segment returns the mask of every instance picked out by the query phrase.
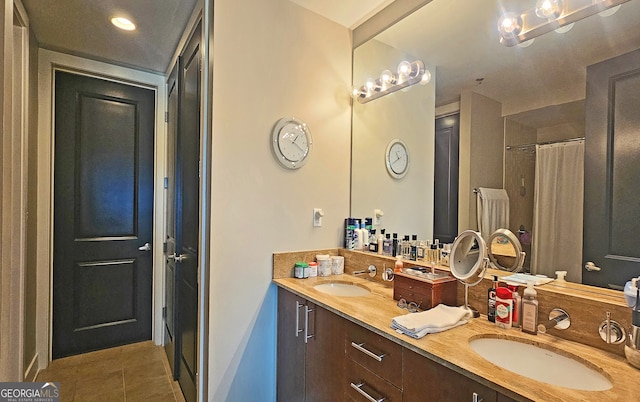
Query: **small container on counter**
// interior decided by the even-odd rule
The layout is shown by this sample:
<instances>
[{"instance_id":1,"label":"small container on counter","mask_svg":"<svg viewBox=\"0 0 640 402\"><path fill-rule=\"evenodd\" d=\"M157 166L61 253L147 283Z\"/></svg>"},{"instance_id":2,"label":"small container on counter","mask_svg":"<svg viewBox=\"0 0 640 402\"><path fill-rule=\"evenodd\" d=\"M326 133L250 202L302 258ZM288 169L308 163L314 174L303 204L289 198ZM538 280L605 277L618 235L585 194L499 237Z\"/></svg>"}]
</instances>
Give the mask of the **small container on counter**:
<instances>
[{"instance_id":1,"label":"small container on counter","mask_svg":"<svg viewBox=\"0 0 640 402\"><path fill-rule=\"evenodd\" d=\"M308 263L304 262L297 262L295 263L294 272L294 277L299 279L308 278L309 274Z\"/></svg>"},{"instance_id":2,"label":"small container on counter","mask_svg":"<svg viewBox=\"0 0 640 402\"><path fill-rule=\"evenodd\" d=\"M331 270L333 275L340 275L344 273L344 257L342 256L332 256L331 259Z\"/></svg>"},{"instance_id":3,"label":"small container on counter","mask_svg":"<svg viewBox=\"0 0 640 402\"><path fill-rule=\"evenodd\" d=\"M309 262L308 265L308 277L317 277L318 275L318 263L316 262Z\"/></svg>"},{"instance_id":4,"label":"small container on counter","mask_svg":"<svg viewBox=\"0 0 640 402\"><path fill-rule=\"evenodd\" d=\"M322 277L326 277L332 275L331 257L327 254L321 255L316 255L317 267L317 275Z\"/></svg>"}]
</instances>

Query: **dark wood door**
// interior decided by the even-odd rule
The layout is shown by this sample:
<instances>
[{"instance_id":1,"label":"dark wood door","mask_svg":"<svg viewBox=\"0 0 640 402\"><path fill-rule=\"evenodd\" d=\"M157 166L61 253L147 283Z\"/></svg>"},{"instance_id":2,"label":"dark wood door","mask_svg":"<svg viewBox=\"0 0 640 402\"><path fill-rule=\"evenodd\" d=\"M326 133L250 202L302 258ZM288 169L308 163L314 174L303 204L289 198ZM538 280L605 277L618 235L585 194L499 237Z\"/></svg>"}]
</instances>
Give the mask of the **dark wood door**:
<instances>
[{"instance_id":1,"label":"dark wood door","mask_svg":"<svg viewBox=\"0 0 640 402\"><path fill-rule=\"evenodd\" d=\"M54 261L53 284L53 358L61 357L143 340L151 339L152 259L151 250L153 220L153 163L155 94L152 90L70 73L58 71L55 75ZM149 251L143 250L148 242Z\"/></svg>"},{"instance_id":2,"label":"dark wood door","mask_svg":"<svg viewBox=\"0 0 640 402\"><path fill-rule=\"evenodd\" d=\"M345 335L344 320L339 316L313 303L307 302L309 310L309 324L308 333L311 337L307 340L306 349L306 378L305 385L307 402L320 401L332 402L338 400L345 393L346 381L344 374L344 363L345 359L344 340Z\"/></svg>"},{"instance_id":3,"label":"dark wood door","mask_svg":"<svg viewBox=\"0 0 640 402\"><path fill-rule=\"evenodd\" d=\"M200 24L193 34L179 60L180 71L178 133L177 137L175 170L176 176L176 244L176 298L175 307L177 324L176 329L176 338L177 354L179 360L178 379L186 401L195 401L197 397L196 389L198 342L198 271L199 226L200 134L201 75Z\"/></svg>"},{"instance_id":4,"label":"dark wood door","mask_svg":"<svg viewBox=\"0 0 640 402\"><path fill-rule=\"evenodd\" d=\"M278 289L277 334L277 402L305 401L305 383L306 379L305 366L305 357L306 349L304 340L305 332L305 306L306 300L297 296L292 293L281 288Z\"/></svg>"},{"instance_id":5,"label":"dark wood door","mask_svg":"<svg viewBox=\"0 0 640 402\"><path fill-rule=\"evenodd\" d=\"M168 96L167 127L167 171L165 181L166 206L165 227L166 235L164 249L166 257L175 256L176 249L175 245L176 231L176 182L175 177L176 143L178 131L178 102L179 98L178 77L178 65L176 64L167 82ZM176 329L176 267L175 258L165 258L165 297L163 309L165 350L172 372L173 378L177 380L178 369L176 355L176 345L175 341Z\"/></svg>"},{"instance_id":6,"label":"dark wood door","mask_svg":"<svg viewBox=\"0 0 640 402\"><path fill-rule=\"evenodd\" d=\"M602 270L590 272L583 268L583 283L604 287L621 288L630 278L640 275L640 246L638 248L640 205L640 124L640 49L630 53L587 67L587 78L585 136L585 175L583 265L590 260Z\"/></svg>"},{"instance_id":7,"label":"dark wood door","mask_svg":"<svg viewBox=\"0 0 640 402\"><path fill-rule=\"evenodd\" d=\"M435 151L434 210L434 224L433 239L439 239L441 243L452 243L458 233L458 194L459 172L459 114L438 118L435 123Z\"/></svg>"}]
</instances>

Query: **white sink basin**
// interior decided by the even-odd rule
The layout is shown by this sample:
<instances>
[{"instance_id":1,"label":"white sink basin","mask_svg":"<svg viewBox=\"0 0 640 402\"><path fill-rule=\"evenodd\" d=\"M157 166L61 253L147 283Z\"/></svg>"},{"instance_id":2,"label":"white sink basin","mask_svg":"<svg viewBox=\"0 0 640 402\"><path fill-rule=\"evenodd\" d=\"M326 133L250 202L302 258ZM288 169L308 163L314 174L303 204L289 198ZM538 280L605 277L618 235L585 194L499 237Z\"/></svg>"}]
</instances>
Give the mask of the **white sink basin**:
<instances>
[{"instance_id":1,"label":"white sink basin","mask_svg":"<svg viewBox=\"0 0 640 402\"><path fill-rule=\"evenodd\" d=\"M354 284L338 282L332 282L328 283L325 283L314 286L315 289L321 292L335 296L345 296L349 297L362 296L369 294L370 292L366 287Z\"/></svg>"},{"instance_id":2,"label":"white sink basin","mask_svg":"<svg viewBox=\"0 0 640 402\"><path fill-rule=\"evenodd\" d=\"M593 391L602 391L612 388L612 383L594 367L589 367L588 362L581 362L573 358L562 355L545 348L526 343L508 339L483 337L470 340L469 344L473 350L487 360L503 368L534 380L549 384L578 390Z\"/></svg>"}]
</instances>

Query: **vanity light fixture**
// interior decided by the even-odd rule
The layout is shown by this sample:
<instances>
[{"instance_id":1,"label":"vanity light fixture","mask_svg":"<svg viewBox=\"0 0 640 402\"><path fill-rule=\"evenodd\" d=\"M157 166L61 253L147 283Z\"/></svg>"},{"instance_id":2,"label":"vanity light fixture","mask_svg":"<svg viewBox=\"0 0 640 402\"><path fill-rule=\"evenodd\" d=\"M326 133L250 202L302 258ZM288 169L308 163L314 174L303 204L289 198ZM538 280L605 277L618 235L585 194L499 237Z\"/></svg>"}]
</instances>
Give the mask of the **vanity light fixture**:
<instances>
[{"instance_id":1,"label":"vanity light fixture","mask_svg":"<svg viewBox=\"0 0 640 402\"><path fill-rule=\"evenodd\" d=\"M560 33L568 32L575 22L590 16L618 7L629 0L537 0L535 7L519 14L510 12L504 13L498 21L498 30L500 34L500 43L506 46L513 46L527 41L554 30Z\"/></svg>"},{"instance_id":2,"label":"vanity light fixture","mask_svg":"<svg viewBox=\"0 0 640 402\"><path fill-rule=\"evenodd\" d=\"M111 23L118 28L124 30L128 31L132 31L136 29L136 25L130 20L128 18L122 17L115 17L111 18Z\"/></svg>"},{"instance_id":3,"label":"vanity light fixture","mask_svg":"<svg viewBox=\"0 0 640 402\"><path fill-rule=\"evenodd\" d=\"M431 79L431 73L425 68L424 63L420 60L416 60L412 62L402 61L398 66L396 74L387 69L382 72L377 80L372 78L368 79L362 87L353 87L352 95L358 102L363 104L386 95L411 86L418 83L427 84Z\"/></svg>"}]
</instances>

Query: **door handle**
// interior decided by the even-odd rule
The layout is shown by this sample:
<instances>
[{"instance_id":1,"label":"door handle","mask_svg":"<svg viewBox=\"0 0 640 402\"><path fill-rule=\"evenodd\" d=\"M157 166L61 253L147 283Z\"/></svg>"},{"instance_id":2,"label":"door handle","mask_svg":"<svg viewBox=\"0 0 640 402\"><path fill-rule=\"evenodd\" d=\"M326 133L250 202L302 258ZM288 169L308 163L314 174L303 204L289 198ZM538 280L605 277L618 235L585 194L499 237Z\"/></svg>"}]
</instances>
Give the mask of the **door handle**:
<instances>
[{"instance_id":1,"label":"door handle","mask_svg":"<svg viewBox=\"0 0 640 402\"><path fill-rule=\"evenodd\" d=\"M183 254L179 255L174 254L168 255L167 258L169 260L173 260L176 262L182 262L182 261L187 259L187 255Z\"/></svg>"},{"instance_id":2,"label":"door handle","mask_svg":"<svg viewBox=\"0 0 640 402\"><path fill-rule=\"evenodd\" d=\"M600 271L601 269L601 268L596 266L593 262L590 261L585 264L585 269L588 271L592 271L590 272L596 271Z\"/></svg>"},{"instance_id":3,"label":"door handle","mask_svg":"<svg viewBox=\"0 0 640 402\"><path fill-rule=\"evenodd\" d=\"M141 251L151 251L152 248L149 242L147 242L142 246L138 247L138 250Z\"/></svg>"}]
</instances>

